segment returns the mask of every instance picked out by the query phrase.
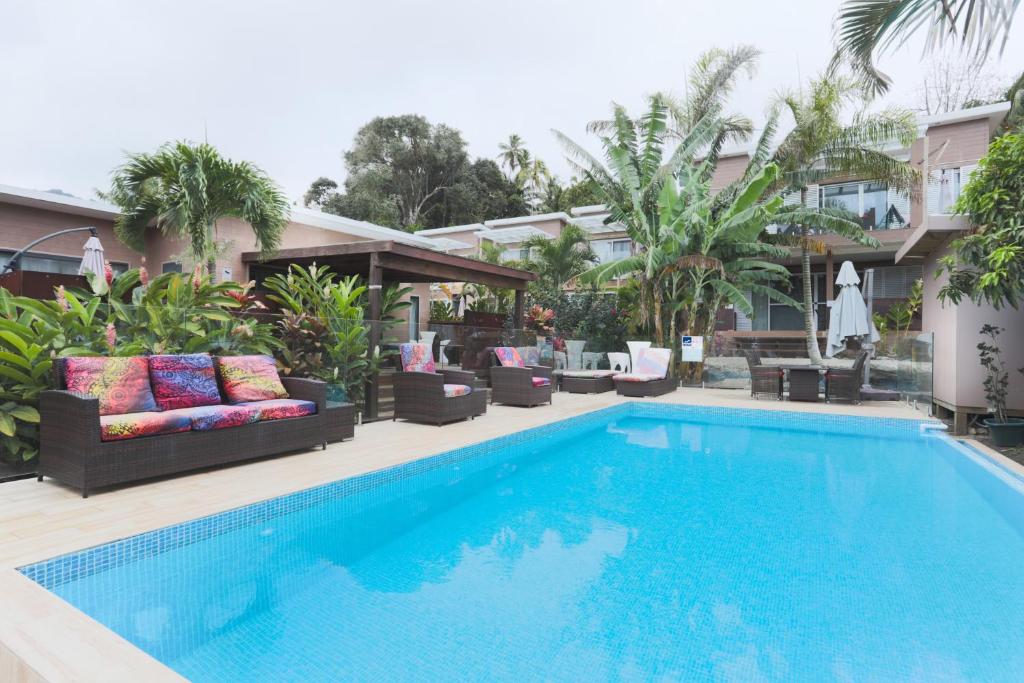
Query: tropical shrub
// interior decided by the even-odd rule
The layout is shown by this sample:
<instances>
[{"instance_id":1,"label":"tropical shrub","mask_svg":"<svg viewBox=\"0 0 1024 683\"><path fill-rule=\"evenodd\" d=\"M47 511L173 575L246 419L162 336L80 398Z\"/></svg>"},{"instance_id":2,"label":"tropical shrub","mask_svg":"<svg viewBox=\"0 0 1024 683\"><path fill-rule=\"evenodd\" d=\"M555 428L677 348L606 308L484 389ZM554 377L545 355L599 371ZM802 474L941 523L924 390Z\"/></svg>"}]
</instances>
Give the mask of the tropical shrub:
<instances>
[{"instance_id":1,"label":"tropical shrub","mask_svg":"<svg viewBox=\"0 0 1024 683\"><path fill-rule=\"evenodd\" d=\"M941 266L949 275L949 281L940 291L940 298L957 303L966 298L979 302L985 301L997 308L1006 305L1018 308L1024 291L1024 133L1012 133L994 140L957 201L954 210L970 219L974 231L952 243L953 254L943 259Z\"/></svg>"}]
</instances>

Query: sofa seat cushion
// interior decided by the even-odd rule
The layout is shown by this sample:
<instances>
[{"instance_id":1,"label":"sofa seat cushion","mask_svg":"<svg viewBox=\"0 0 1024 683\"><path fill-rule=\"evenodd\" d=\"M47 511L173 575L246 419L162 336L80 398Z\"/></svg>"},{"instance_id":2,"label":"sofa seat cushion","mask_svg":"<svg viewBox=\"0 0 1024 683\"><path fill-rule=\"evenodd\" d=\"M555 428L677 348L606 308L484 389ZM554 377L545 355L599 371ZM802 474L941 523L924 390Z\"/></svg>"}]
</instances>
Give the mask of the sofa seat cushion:
<instances>
[{"instance_id":1,"label":"sofa seat cushion","mask_svg":"<svg viewBox=\"0 0 1024 683\"><path fill-rule=\"evenodd\" d=\"M169 410L202 406L215 406L222 402L218 387L213 361L210 355L205 353L174 355L154 355L149 358L149 373L155 400L162 410Z\"/></svg>"},{"instance_id":2,"label":"sofa seat cushion","mask_svg":"<svg viewBox=\"0 0 1024 683\"><path fill-rule=\"evenodd\" d=\"M566 370L560 371L561 377L587 379L592 379L612 377L621 373L611 370Z\"/></svg>"},{"instance_id":3,"label":"sofa seat cushion","mask_svg":"<svg viewBox=\"0 0 1024 683\"><path fill-rule=\"evenodd\" d=\"M188 408L182 408L166 412L188 416L193 431L207 431L241 426L257 422L259 418L259 411L256 407L247 405L211 405Z\"/></svg>"},{"instance_id":4,"label":"sofa seat cushion","mask_svg":"<svg viewBox=\"0 0 1024 683\"><path fill-rule=\"evenodd\" d=\"M301 417L316 414L317 410L317 404L310 401L294 399L276 399L272 400L257 401L242 403L237 405L257 408L259 420L264 421Z\"/></svg>"},{"instance_id":5,"label":"sofa seat cushion","mask_svg":"<svg viewBox=\"0 0 1024 683\"><path fill-rule=\"evenodd\" d=\"M622 374L617 374L612 378L616 381L635 382L639 383L665 379L662 375L654 373L620 373Z\"/></svg>"},{"instance_id":6,"label":"sofa seat cushion","mask_svg":"<svg viewBox=\"0 0 1024 683\"><path fill-rule=\"evenodd\" d=\"M445 398L449 398L471 394L472 388L469 386L461 384L446 384L443 385Z\"/></svg>"},{"instance_id":7,"label":"sofa seat cushion","mask_svg":"<svg viewBox=\"0 0 1024 683\"><path fill-rule=\"evenodd\" d=\"M532 377L531 379L533 387L538 387L549 386L551 383L551 379L544 377Z\"/></svg>"},{"instance_id":8,"label":"sofa seat cushion","mask_svg":"<svg viewBox=\"0 0 1024 683\"><path fill-rule=\"evenodd\" d=\"M147 358L143 357L69 357L64 362L64 373L65 383L69 391L88 395L99 400L99 415L122 415L128 413L151 412L160 410L151 391Z\"/></svg>"},{"instance_id":9,"label":"sofa seat cushion","mask_svg":"<svg viewBox=\"0 0 1024 683\"><path fill-rule=\"evenodd\" d=\"M165 411L161 412L139 412L123 414L100 415L101 441L113 441L148 436L185 432L191 430L191 421L187 415L179 414L175 411Z\"/></svg>"},{"instance_id":10,"label":"sofa seat cushion","mask_svg":"<svg viewBox=\"0 0 1024 683\"><path fill-rule=\"evenodd\" d=\"M216 360L228 402L233 404L280 399L286 399L288 395L279 377L273 357L266 355L251 355L249 356L219 357Z\"/></svg>"},{"instance_id":11,"label":"sofa seat cushion","mask_svg":"<svg viewBox=\"0 0 1024 683\"><path fill-rule=\"evenodd\" d=\"M638 358L632 369L633 374L645 374L656 375L656 379L662 379L667 377L671 358L671 349L651 347L640 350Z\"/></svg>"}]
</instances>

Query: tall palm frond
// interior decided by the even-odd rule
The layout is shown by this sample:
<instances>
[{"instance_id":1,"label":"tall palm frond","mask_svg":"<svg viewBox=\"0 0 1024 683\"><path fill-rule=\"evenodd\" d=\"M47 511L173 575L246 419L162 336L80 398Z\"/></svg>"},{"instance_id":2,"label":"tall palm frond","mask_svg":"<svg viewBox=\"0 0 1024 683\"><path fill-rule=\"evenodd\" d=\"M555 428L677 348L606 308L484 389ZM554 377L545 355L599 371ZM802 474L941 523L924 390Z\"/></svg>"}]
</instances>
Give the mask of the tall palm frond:
<instances>
[{"instance_id":1,"label":"tall palm frond","mask_svg":"<svg viewBox=\"0 0 1024 683\"><path fill-rule=\"evenodd\" d=\"M985 58L998 42L1000 53L1005 46L1020 0L846 0L840 8L836 31L836 53L833 59L833 67L842 62L849 63L875 93L888 90L891 80L874 65L876 55L900 46L923 27L927 27L926 50L933 50L953 41L979 58Z\"/></svg>"}]
</instances>

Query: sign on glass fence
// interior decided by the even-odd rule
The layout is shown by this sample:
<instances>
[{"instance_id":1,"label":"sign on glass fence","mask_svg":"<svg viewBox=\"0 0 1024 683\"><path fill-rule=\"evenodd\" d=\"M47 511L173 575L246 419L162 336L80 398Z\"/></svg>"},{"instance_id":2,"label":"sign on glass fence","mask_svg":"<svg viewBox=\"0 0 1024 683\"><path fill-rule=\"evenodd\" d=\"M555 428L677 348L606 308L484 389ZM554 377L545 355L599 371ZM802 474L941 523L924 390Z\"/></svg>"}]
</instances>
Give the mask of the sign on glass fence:
<instances>
[{"instance_id":1,"label":"sign on glass fence","mask_svg":"<svg viewBox=\"0 0 1024 683\"><path fill-rule=\"evenodd\" d=\"M703 362L703 336L684 336L682 338L682 356L681 360L684 362Z\"/></svg>"}]
</instances>

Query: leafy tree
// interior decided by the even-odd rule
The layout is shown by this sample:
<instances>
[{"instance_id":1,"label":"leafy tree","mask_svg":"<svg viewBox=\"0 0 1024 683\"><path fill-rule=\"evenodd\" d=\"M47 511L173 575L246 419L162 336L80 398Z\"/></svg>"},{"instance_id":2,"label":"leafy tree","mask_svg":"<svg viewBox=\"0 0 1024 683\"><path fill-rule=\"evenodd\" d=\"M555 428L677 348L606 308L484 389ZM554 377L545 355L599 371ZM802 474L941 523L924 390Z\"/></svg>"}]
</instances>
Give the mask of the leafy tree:
<instances>
[{"instance_id":1,"label":"leafy tree","mask_svg":"<svg viewBox=\"0 0 1024 683\"><path fill-rule=\"evenodd\" d=\"M154 153L130 155L128 161L115 171L111 190L106 196L122 209L114 227L118 238L133 249L144 251L146 233L153 226L164 234L188 239L194 261L207 263L212 277L216 268L212 254L215 249L217 220L228 217L240 218L251 225L260 252L270 254L276 250L288 220L288 204L280 190L264 172L247 162L236 162L223 158L211 144L167 143Z\"/></svg>"},{"instance_id":2,"label":"leafy tree","mask_svg":"<svg viewBox=\"0 0 1024 683\"><path fill-rule=\"evenodd\" d=\"M470 163L464 140L458 131L443 124L431 124L420 115L375 118L359 130L351 149L343 155L348 174L342 191L334 180L322 177L313 182L304 197L305 206L316 206L327 212L406 230L475 222L525 213L528 209L521 188L503 174L495 162L482 158Z\"/></svg>"},{"instance_id":3,"label":"leafy tree","mask_svg":"<svg viewBox=\"0 0 1024 683\"><path fill-rule=\"evenodd\" d=\"M957 304L966 297L980 303L985 301L997 308L1007 305L1018 309L1024 286L1024 133L1010 133L995 139L957 201L955 211L968 217L973 227L972 233L953 241L953 254L942 259L941 268L949 274L949 281L940 291L940 298Z\"/></svg>"},{"instance_id":4,"label":"leafy tree","mask_svg":"<svg viewBox=\"0 0 1024 683\"><path fill-rule=\"evenodd\" d=\"M557 238L550 239L540 236L532 237L521 244L522 248L530 251L530 256L526 267L536 270L539 280L549 286L560 289L571 280L590 268L598 259L591 247L587 233L577 226L570 224L563 229Z\"/></svg>"},{"instance_id":5,"label":"leafy tree","mask_svg":"<svg viewBox=\"0 0 1024 683\"><path fill-rule=\"evenodd\" d=\"M876 92L884 92L891 83L890 79L875 66L874 59L877 54L899 46L924 26L928 26L927 49L935 49L950 41L973 53L976 58L984 58L998 42L1004 48L1019 0L846 0L841 6L838 19L836 53L833 64L847 60Z\"/></svg>"},{"instance_id":6,"label":"leafy tree","mask_svg":"<svg viewBox=\"0 0 1024 683\"><path fill-rule=\"evenodd\" d=\"M916 125L911 113L896 109L887 109L875 114L862 113L868 103L867 96L854 79L831 73L812 80L805 91L783 95L780 103L793 119L795 126L782 140L770 158L780 169L778 186L799 195L801 204L807 204L808 186L826 178L844 175L868 178L886 183L890 187L916 196L921 174L907 163L897 160L880 150L881 146L894 140L908 146L916 136ZM812 223L796 223L790 231L792 240L800 249L803 286L803 310L808 354L813 363L821 363L821 358L815 332L812 306L811 253L822 249L817 233L832 232L861 244L878 248L878 242L864 232L861 226L848 220L847 212L824 207ZM777 126L777 115L773 112L753 156L754 161L769 156L771 139ZM843 112L849 105L862 108L850 121L844 121Z\"/></svg>"}]
</instances>

